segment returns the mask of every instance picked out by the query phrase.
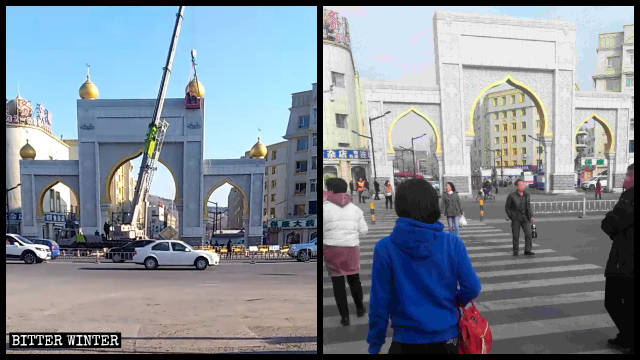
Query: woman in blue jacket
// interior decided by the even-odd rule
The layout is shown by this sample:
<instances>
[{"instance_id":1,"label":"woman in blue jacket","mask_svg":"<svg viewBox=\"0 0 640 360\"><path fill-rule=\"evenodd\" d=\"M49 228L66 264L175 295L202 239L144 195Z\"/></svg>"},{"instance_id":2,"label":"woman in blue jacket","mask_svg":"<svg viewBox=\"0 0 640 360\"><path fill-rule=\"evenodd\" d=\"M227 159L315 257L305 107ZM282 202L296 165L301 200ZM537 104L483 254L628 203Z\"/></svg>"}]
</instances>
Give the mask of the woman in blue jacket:
<instances>
[{"instance_id":1,"label":"woman in blue jacket","mask_svg":"<svg viewBox=\"0 0 640 360\"><path fill-rule=\"evenodd\" d=\"M421 179L411 179L400 184L396 191L396 212L399 217L391 234L377 242L374 249L370 298L368 344L370 353L379 353L384 342L389 318L393 329L393 339L388 353L457 353L458 319L457 302L465 306L480 294L480 282L472 266L465 246L458 236L443 231L444 225L438 221L440 214L437 191L426 181Z\"/></svg>"}]
</instances>

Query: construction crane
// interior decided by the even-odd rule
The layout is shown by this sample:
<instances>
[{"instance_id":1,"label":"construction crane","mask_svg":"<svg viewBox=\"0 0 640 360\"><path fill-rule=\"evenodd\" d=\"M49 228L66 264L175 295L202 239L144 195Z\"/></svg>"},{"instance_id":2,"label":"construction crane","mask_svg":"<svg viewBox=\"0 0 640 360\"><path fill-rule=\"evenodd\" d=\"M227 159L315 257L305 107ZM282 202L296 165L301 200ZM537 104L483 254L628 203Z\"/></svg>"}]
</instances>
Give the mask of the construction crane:
<instances>
[{"instance_id":1,"label":"construction crane","mask_svg":"<svg viewBox=\"0 0 640 360\"><path fill-rule=\"evenodd\" d=\"M145 140L141 163L132 203L132 210L124 216L123 223L114 228L114 234L116 238L127 239L134 239L146 236L146 229L138 229L134 222L138 214L141 210L141 206L146 203L153 176L162 147L168 126L167 121L160 118L162 112L167 86L169 79L174 56L184 11L184 6L180 6L177 15L170 46L163 72L160 88L156 101L152 120L149 124ZM193 58L194 52L191 53Z\"/></svg>"}]
</instances>

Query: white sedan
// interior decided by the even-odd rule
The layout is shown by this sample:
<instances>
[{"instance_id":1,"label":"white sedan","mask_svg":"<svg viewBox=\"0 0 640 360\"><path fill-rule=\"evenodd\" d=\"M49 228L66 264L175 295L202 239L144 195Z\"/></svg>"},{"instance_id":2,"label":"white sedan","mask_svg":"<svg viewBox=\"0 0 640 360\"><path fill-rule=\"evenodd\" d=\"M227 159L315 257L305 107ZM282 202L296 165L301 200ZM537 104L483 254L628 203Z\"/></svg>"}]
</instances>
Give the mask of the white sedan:
<instances>
[{"instance_id":1,"label":"white sedan","mask_svg":"<svg viewBox=\"0 0 640 360\"><path fill-rule=\"evenodd\" d=\"M194 266L199 270L204 270L211 266L215 266L219 265L219 255L214 252L193 249L191 246L182 241L176 240L158 240L140 248L136 248L132 259L134 263L143 264L148 269L154 269L160 266Z\"/></svg>"}]
</instances>

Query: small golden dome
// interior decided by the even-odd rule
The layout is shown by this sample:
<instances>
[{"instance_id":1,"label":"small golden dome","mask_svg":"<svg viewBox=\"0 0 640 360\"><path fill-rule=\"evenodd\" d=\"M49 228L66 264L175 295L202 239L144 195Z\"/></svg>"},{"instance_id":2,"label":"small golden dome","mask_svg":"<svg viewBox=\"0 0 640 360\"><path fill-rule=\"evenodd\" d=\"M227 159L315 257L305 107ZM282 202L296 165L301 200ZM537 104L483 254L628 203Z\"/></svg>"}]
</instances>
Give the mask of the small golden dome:
<instances>
[{"instance_id":1,"label":"small golden dome","mask_svg":"<svg viewBox=\"0 0 640 360\"><path fill-rule=\"evenodd\" d=\"M19 92L15 99L10 100L7 104L7 108L6 109L8 114L13 115L18 115L22 117L30 117L32 114L32 108L30 102L20 97ZM18 114L18 110L20 113Z\"/></svg>"},{"instance_id":2,"label":"small golden dome","mask_svg":"<svg viewBox=\"0 0 640 360\"><path fill-rule=\"evenodd\" d=\"M17 103L19 99L21 99L20 95L18 94L16 98L11 100L7 103L7 107L6 109L8 114L12 115L16 115L17 111Z\"/></svg>"},{"instance_id":3,"label":"small golden dome","mask_svg":"<svg viewBox=\"0 0 640 360\"><path fill-rule=\"evenodd\" d=\"M254 144L249 153L250 157L253 158L257 158L264 159L267 154L267 149L265 145L261 143L260 138L258 135L258 141Z\"/></svg>"},{"instance_id":4,"label":"small golden dome","mask_svg":"<svg viewBox=\"0 0 640 360\"><path fill-rule=\"evenodd\" d=\"M36 152L34 148L29 144L27 139L27 144L23 146L20 150L20 155L22 159L27 160L34 160L36 155Z\"/></svg>"},{"instance_id":5,"label":"small golden dome","mask_svg":"<svg viewBox=\"0 0 640 360\"><path fill-rule=\"evenodd\" d=\"M97 86L93 83L91 81L89 75L87 75L87 79L82 85L79 90L79 94L82 99L97 99L99 94Z\"/></svg>"},{"instance_id":6,"label":"small golden dome","mask_svg":"<svg viewBox=\"0 0 640 360\"><path fill-rule=\"evenodd\" d=\"M195 78L190 81L185 89L185 94L190 93L195 96L200 98L204 97L205 92L205 88L203 84L199 81L198 82Z\"/></svg>"}]
</instances>

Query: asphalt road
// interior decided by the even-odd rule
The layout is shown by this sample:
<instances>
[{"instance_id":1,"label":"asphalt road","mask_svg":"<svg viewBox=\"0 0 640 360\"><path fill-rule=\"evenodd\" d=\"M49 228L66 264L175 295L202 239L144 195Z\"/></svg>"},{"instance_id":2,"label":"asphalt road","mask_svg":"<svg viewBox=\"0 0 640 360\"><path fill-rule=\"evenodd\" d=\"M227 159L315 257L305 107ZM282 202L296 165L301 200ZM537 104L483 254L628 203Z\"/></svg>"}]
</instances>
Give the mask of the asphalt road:
<instances>
[{"instance_id":1,"label":"asphalt road","mask_svg":"<svg viewBox=\"0 0 640 360\"><path fill-rule=\"evenodd\" d=\"M557 353L620 353L607 347L606 340L615 336L617 330L604 308L604 268L612 242L600 230L601 215L582 219L549 217L537 221L538 238L533 241L535 255L530 258L522 255L524 241L522 233L520 240L520 257L511 256L510 224L502 218L481 223L476 219L463 229L461 235L482 285L482 290L475 303L492 328L493 346L491 353L530 354ZM323 353L367 353L368 316L357 319L353 302L349 294L351 326L340 326L330 279L323 268ZM371 280L372 253L376 242L391 231L395 220L395 212L384 210L384 203L381 209L376 211L376 224L371 224L368 217L369 233L360 240L361 279L367 309ZM389 328L383 354L388 351L392 333Z\"/></svg>"},{"instance_id":2,"label":"asphalt road","mask_svg":"<svg viewBox=\"0 0 640 360\"><path fill-rule=\"evenodd\" d=\"M222 353L231 352L274 353L287 352L304 353L317 351L317 262L269 264L225 263L205 271L198 271L191 268L161 268L151 271L145 270L143 266L127 263L84 264L55 262L30 265L18 262L6 262L6 332L96 332L103 331L122 332L123 349L88 349L84 352L126 352L147 353L191 352ZM12 350L6 352L28 352Z\"/></svg>"}]
</instances>

